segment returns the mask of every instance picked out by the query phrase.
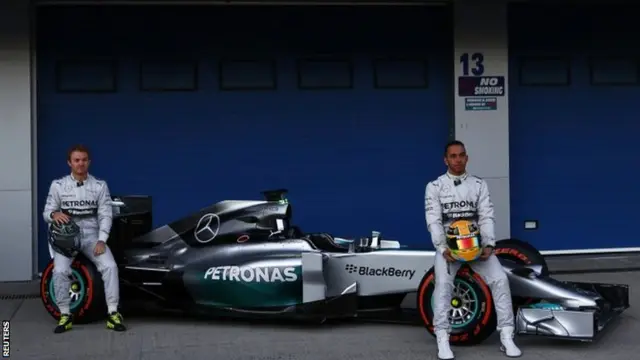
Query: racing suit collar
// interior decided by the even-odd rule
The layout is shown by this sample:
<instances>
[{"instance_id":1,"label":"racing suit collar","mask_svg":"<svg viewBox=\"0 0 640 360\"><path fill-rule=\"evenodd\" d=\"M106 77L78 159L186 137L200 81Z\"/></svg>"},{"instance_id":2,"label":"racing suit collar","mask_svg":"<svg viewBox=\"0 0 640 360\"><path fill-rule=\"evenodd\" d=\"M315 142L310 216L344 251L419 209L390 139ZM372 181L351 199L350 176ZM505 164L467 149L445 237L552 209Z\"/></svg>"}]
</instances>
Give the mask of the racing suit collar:
<instances>
[{"instance_id":1,"label":"racing suit collar","mask_svg":"<svg viewBox=\"0 0 640 360\"><path fill-rule=\"evenodd\" d=\"M88 179L89 181L90 176L87 172L87 174L86 178L82 180L77 179L72 172L70 175L70 178L75 182L82 183L87 181Z\"/></svg>"},{"instance_id":2,"label":"racing suit collar","mask_svg":"<svg viewBox=\"0 0 640 360\"><path fill-rule=\"evenodd\" d=\"M468 173L466 173L466 172L461 175L457 176L452 174L447 171L446 175L452 180L459 180L463 181L464 180L468 177Z\"/></svg>"}]
</instances>

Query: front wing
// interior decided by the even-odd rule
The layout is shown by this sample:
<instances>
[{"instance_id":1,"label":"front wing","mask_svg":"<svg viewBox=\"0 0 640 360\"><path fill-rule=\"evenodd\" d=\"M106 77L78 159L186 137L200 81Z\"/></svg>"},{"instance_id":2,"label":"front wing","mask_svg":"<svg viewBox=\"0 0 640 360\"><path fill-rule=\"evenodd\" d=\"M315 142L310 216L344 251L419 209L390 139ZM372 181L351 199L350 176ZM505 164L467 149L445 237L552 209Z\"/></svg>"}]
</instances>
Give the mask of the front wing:
<instances>
[{"instance_id":1,"label":"front wing","mask_svg":"<svg viewBox=\"0 0 640 360\"><path fill-rule=\"evenodd\" d=\"M590 341L596 338L609 323L629 307L629 285L561 281L542 275L536 267L519 266L501 259L503 266L508 275L512 295L521 298L539 300L533 304L521 306L516 312L516 332L521 335L539 335L567 339Z\"/></svg>"},{"instance_id":2,"label":"front wing","mask_svg":"<svg viewBox=\"0 0 640 360\"><path fill-rule=\"evenodd\" d=\"M594 298L595 306L589 306L572 309L559 305L546 303L519 308L516 317L516 323L517 333L521 335L538 335L584 341L594 341L607 325L629 307L629 289L627 285L592 283L567 282L563 284L575 288L576 293L585 292L582 294Z\"/></svg>"}]
</instances>

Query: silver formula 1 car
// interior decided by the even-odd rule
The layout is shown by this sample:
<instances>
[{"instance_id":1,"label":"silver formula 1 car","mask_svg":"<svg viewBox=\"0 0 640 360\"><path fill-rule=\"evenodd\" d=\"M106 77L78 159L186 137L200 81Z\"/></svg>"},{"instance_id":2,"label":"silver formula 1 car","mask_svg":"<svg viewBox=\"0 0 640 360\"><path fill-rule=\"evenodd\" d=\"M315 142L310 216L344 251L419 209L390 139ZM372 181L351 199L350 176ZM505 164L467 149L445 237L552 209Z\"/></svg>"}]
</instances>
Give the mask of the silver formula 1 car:
<instances>
[{"instance_id":1,"label":"silver formula 1 car","mask_svg":"<svg viewBox=\"0 0 640 360\"><path fill-rule=\"evenodd\" d=\"M139 302L168 309L247 317L287 317L322 321L332 318L360 318L421 323L432 333L433 251L405 250L398 241L384 240L380 233L354 240L338 238L326 233L305 234L292 224L292 208L281 191L265 192L266 199L253 201L222 201L167 225L151 230L151 202L149 198L126 197L114 198L116 215L109 244L119 266L123 307ZM516 314L517 334L541 335L590 341L616 316L629 307L628 285L564 282L549 277L545 260L535 248L524 242L510 239L497 242L496 252L509 276ZM450 317L452 325L451 343L472 344L482 342L496 329L496 317L488 287L469 267L463 266L458 273ZM73 263L72 308L77 323L102 319L105 309L101 278L93 265L80 255ZM47 310L54 318L59 316L51 279L52 261L42 274L41 296ZM415 306L405 306L409 297L416 297Z\"/></svg>"}]
</instances>

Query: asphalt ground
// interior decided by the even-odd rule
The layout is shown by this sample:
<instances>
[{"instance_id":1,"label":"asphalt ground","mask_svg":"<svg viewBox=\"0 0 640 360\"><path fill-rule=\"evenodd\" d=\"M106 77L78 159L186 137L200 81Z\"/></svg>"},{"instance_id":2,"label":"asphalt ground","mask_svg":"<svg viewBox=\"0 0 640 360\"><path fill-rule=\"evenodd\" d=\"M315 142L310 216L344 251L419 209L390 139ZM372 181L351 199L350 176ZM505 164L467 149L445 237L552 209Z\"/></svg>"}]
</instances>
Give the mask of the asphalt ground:
<instances>
[{"instance_id":1,"label":"asphalt ground","mask_svg":"<svg viewBox=\"0 0 640 360\"><path fill-rule=\"evenodd\" d=\"M379 323L335 322L315 326L302 324L201 319L176 315L161 316L145 314L126 318L129 331L121 334L106 330L104 323L85 325L75 325L72 331L62 334L53 334L54 321L45 311L39 299L0 300L0 319L10 319L11 359L84 360L115 359L148 360L179 359L200 360L306 360L359 359L420 360L437 359L435 341L422 327ZM517 337L517 341L524 353L522 359L582 360L586 359L627 360L636 358L640 352L640 343L637 336L640 332L640 292L634 291L640 287L639 272L620 272L583 275L556 275L558 279L619 283L631 285L631 307L593 343L558 341L536 337ZM499 359L504 357L499 351L499 338L495 335L479 346L454 348L458 360Z\"/></svg>"}]
</instances>

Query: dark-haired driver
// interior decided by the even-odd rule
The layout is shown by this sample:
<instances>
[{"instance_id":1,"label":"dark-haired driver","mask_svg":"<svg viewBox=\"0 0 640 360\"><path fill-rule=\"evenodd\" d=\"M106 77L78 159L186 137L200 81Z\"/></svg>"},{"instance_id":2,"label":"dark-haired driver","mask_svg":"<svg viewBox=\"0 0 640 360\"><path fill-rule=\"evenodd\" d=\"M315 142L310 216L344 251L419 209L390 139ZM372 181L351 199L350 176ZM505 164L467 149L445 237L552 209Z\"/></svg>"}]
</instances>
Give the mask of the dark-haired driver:
<instances>
[{"instance_id":1,"label":"dark-haired driver","mask_svg":"<svg viewBox=\"0 0 640 360\"><path fill-rule=\"evenodd\" d=\"M445 145L444 161L448 169L446 173L426 186L425 201L426 222L436 250L434 269L435 275L434 304L433 308L434 318L434 328L438 346L438 358L442 360L455 359L449 343L450 322L448 318L454 284L454 279L461 264L454 259L447 245L445 230L454 220L468 220L476 223L480 231L482 254L478 260L469 263L473 270L481 276L490 288L495 305L497 317L497 328L500 332L501 350L509 357L518 357L523 354L513 341L514 331L514 319L509 281L499 261L493 252L495 246L494 211L486 181L467 173L466 168L468 158L464 144L457 140Z\"/></svg>"}]
</instances>

